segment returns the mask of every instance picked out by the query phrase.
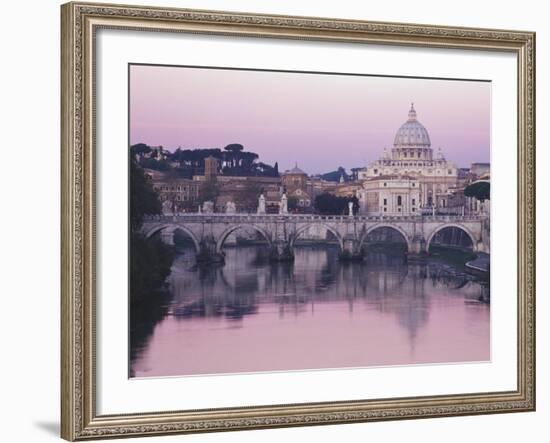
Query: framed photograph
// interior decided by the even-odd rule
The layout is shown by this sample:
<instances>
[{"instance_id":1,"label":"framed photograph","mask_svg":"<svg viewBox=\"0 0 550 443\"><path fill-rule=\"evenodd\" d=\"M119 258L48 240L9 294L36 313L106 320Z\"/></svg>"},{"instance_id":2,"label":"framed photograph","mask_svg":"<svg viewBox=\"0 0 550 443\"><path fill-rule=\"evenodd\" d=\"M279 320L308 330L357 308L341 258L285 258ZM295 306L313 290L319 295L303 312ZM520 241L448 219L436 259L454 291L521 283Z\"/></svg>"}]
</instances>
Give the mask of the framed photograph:
<instances>
[{"instance_id":1,"label":"framed photograph","mask_svg":"<svg viewBox=\"0 0 550 443\"><path fill-rule=\"evenodd\" d=\"M98 4L76 2L62 5L62 438L76 440L527 411L535 410L535 34L530 32Z\"/></svg>"}]
</instances>

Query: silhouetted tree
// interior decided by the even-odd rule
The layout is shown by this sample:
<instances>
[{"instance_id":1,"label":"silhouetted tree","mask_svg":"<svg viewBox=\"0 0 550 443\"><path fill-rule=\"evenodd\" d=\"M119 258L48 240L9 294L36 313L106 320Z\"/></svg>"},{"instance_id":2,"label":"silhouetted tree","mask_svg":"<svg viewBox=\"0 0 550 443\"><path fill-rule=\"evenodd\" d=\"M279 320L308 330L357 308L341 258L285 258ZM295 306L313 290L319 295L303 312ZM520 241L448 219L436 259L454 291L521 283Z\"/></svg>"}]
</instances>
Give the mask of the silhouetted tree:
<instances>
[{"instance_id":1,"label":"silhouetted tree","mask_svg":"<svg viewBox=\"0 0 550 443\"><path fill-rule=\"evenodd\" d=\"M339 182L342 176L343 176L345 181L349 181L350 177L346 172L345 168L344 168L340 166L336 171L329 172L321 175L321 177L323 180L335 182Z\"/></svg>"},{"instance_id":2,"label":"silhouetted tree","mask_svg":"<svg viewBox=\"0 0 550 443\"><path fill-rule=\"evenodd\" d=\"M318 213L325 215L347 215L349 210L348 205L349 201L353 202L353 211L355 215L359 209L359 203L357 197L339 197L328 193L324 193L316 196L314 206Z\"/></svg>"},{"instance_id":3,"label":"silhouetted tree","mask_svg":"<svg viewBox=\"0 0 550 443\"><path fill-rule=\"evenodd\" d=\"M471 184L467 186L464 190L464 195L468 197L474 197L478 200L482 202L490 198L490 182L479 181Z\"/></svg>"},{"instance_id":4,"label":"silhouetted tree","mask_svg":"<svg viewBox=\"0 0 550 443\"><path fill-rule=\"evenodd\" d=\"M298 205L299 199L295 196L289 196L287 200L287 207L290 212L291 212L295 211L298 207Z\"/></svg>"},{"instance_id":5,"label":"silhouetted tree","mask_svg":"<svg viewBox=\"0 0 550 443\"><path fill-rule=\"evenodd\" d=\"M161 205L157 195L141 167L131 158L130 169L130 302L135 303L150 298L162 288L167 277L170 273L173 257L173 249L158 238L146 239L140 231L144 216L161 213Z\"/></svg>"},{"instance_id":6,"label":"silhouetted tree","mask_svg":"<svg viewBox=\"0 0 550 443\"><path fill-rule=\"evenodd\" d=\"M159 214L161 211L161 205L157 194L154 190L152 185L144 173L142 169L133 158L130 163L130 215L131 231L138 231L141 226L142 220L145 215Z\"/></svg>"}]
</instances>

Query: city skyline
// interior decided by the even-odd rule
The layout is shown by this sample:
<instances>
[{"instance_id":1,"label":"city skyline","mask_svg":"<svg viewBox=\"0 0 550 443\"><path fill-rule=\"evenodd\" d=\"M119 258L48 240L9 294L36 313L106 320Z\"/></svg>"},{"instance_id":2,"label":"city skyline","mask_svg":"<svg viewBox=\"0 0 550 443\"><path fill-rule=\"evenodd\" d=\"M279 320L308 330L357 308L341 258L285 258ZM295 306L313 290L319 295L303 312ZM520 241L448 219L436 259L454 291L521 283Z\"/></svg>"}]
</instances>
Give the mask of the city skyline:
<instances>
[{"instance_id":1,"label":"city skyline","mask_svg":"<svg viewBox=\"0 0 550 443\"><path fill-rule=\"evenodd\" d=\"M475 162L490 162L490 86L489 82L302 73L213 69L140 65L130 65L130 144L145 143L154 146L161 145L172 152L176 149L222 148L231 143L241 143L247 151L257 152L263 162L270 164L278 162L281 173L297 164L309 174L325 173L341 166L346 168L363 167L380 157L384 148L392 149L395 133L405 121L412 101L415 105L419 120L428 130L434 151L441 147L446 158L460 167L466 167Z\"/></svg>"}]
</instances>

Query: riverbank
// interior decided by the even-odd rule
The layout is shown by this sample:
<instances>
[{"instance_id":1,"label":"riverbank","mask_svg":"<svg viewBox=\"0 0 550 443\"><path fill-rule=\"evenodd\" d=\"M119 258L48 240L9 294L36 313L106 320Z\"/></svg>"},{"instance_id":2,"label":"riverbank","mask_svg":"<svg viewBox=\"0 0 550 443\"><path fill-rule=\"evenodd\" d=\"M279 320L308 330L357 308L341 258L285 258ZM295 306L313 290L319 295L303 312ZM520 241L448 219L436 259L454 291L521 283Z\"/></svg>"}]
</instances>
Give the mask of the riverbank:
<instances>
[{"instance_id":1,"label":"riverbank","mask_svg":"<svg viewBox=\"0 0 550 443\"><path fill-rule=\"evenodd\" d=\"M466 263L476 259L477 255L473 252L455 248L450 248L438 246L433 246L430 248L429 259L432 261L441 261L452 265L458 268L463 271L467 271Z\"/></svg>"},{"instance_id":2,"label":"riverbank","mask_svg":"<svg viewBox=\"0 0 550 443\"><path fill-rule=\"evenodd\" d=\"M478 275L488 276L490 271L490 255L485 253L479 252L474 260L469 261L465 263L465 267L470 271Z\"/></svg>"}]
</instances>

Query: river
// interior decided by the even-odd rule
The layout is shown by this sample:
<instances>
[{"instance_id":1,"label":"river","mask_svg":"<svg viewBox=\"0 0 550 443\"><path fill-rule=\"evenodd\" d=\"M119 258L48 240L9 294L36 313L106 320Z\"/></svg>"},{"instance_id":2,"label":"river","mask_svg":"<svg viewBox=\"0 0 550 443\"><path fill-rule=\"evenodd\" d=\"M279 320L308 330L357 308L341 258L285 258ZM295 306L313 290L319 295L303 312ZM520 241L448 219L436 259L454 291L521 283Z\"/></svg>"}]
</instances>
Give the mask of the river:
<instances>
[{"instance_id":1,"label":"river","mask_svg":"<svg viewBox=\"0 0 550 443\"><path fill-rule=\"evenodd\" d=\"M364 263L343 263L339 261L337 248L330 246L296 246L294 263L272 264L265 258L266 252L262 246L240 246L226 249L226 265L196 268L191 250L184 250L176 256L169 279L170 295L159 299L159 307L136 323L131 334L130 375L134 377L166 376L375 366L482 361L490 361L490 309L488 284L466 273L460 265L433 257L422 263L407 262L403 255L378 252L369 253Z\"/></svg>"}]
</instances>

